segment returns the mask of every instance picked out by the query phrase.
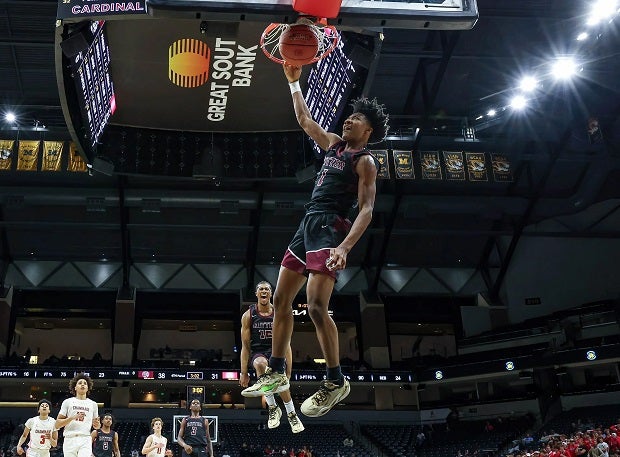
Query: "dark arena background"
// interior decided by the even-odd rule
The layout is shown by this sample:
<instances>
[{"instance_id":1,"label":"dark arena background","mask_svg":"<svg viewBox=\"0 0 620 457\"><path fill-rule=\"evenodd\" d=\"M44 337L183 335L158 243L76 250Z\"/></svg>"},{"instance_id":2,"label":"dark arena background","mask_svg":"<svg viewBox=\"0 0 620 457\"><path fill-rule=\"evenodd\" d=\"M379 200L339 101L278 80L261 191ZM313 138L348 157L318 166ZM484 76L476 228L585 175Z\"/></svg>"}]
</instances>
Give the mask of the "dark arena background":
<instances>
[{"instance_id":1,"label":"dark arena background","mask_svg":"<svg viewBox=\"0 0 620 457\"><path fill-rule=\"evenodd\" d=\"M337 48L323 60L303 67L301 87L313 118L325 129L340 133L352 99L375 96L391 116L388 137L371 148L381 164L372 223L349 254L332 296L329 310L338 327L342 368L351 383L351 394L322 418L301 417L306 430L293 435L285 419L278 429L268 429L265 401L240 395L241 315L255 300L255 285L264 279L275 286L282 257L308 202L323 154L298 126L282 67L268 59L260 48L260 35L270 23L294 24L302 1L148 0L113 2L98 0L0 0L0 457L14 456L26 420L36 415L38 400L50 399L55 418L75 373L86 372L95 382L90 397L114 417L122 457L136 457L150 431L151 418L161 417L172 454L182 456L175 434L192 398L200 398L215 444L215 457L321 457L618 456L620 445L620 179L619 2L615 0L343 0L337 16L327 20L341 35ZM324 379L325 367L303 289L294 301L291 391L297 409ZM62 440L50 455L62 457Z\"/></svg>"}]
</instances>

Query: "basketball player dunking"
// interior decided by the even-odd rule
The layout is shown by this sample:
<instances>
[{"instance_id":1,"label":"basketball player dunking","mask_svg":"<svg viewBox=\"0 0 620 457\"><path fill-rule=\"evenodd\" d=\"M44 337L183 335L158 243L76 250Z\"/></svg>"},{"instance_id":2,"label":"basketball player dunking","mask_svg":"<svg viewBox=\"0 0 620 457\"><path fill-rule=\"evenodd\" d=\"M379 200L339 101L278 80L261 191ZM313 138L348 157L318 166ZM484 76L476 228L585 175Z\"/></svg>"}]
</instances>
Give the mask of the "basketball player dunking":
<instances>
[{"instance_id":1,"label":"basketball player dunking","mask_svg":"<svg viewBox=\"0 0 620 457\"><path fill-rule=\"evenodd\" d=\"M50 457L50 448L57 446L58 433L55 429L55 420L49 416L51 409L51 403L45 399L41 399L38 404L38 411L39 415L28 419L25 424L24 430L17 443L17 454L21 456L24 452L22 446L27 438L30 437L26 454L27 457Z\"/></svg>"},{"instance_id":2,"label":"basketball player dunking","mask_svg":"<svg viewBox=\"0 0 620 457\"><path fill-rule=\"evenodd\" d=\"M191 457L214 457L212 441L210 436L208 419L200 415L201 409L201 402L197 399L193 399L190 403L190 415L183 418L180 425L177 440L178 444L183 448L182 457Z\"/></svg>"},{"instance_id":3,"label":"basketball player dunking","mask_svg":"<svg viewBox=\"0 0 620 457\"><path fill-rule=\"evenodd\" d=\"M99 414L97 404L92 400L87 397L93 386L91 378L83 373L79 373L69 382L69 387L74 396L63 401L55 425L56 430L64 427L63 437L64 435L63 451L64 457L91 457L92 449L91 430L100 428Z\"/></svg>"},{"instance_id":4,"label":"basketball player dunking","mask_svg":"<svg viewBox=\"0 0 620 457\"><path fill-rule=\"evenodd\" d=\"M361 237L371 221L376 191L376 178L380 165L366 148L368 143L382 141L388 131L387 118L383 106L372 100L362 98L353 102L353 113L344 122L342 136L327 132L313 120L300 88L301 67L284 64L284 72L290 86L295 113L300 127L326 152L322 167L317 177L310 202L306 206L306 213L283 258L273 300L275 311L273 326L272 354L266 374L257 383L241 392L245 396L251 397L280 392L289 388L288 378L284 372L286 351L290 344L293 328L292 302L307 279L306 293L309 314L313 322L327 367L326 380L322 382L317 392L303 402L300 409L303 414L312 417L322 416L349 394L350 385L341 372L337 326L328 314L329 302L338 272L346 267L347 255ZM358 213L352 225L346 217L356 202Z\"/></svg>"}]
</instances>

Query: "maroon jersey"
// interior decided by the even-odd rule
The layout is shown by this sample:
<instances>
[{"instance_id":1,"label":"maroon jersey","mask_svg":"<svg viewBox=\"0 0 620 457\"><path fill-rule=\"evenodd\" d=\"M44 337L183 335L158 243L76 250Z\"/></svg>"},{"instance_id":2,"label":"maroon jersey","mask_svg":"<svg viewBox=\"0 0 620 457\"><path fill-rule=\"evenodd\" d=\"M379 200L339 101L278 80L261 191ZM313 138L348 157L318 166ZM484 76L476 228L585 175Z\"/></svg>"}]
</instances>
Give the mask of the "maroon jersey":
<instances>
[{"instance_id":1,"label":"maroon jersey","mask_svg":"<svg viewBox=\"0 0 620 457\"><path fill-rule=\"evenodd\" d=\"M256 304L250 305L251 331L251 350L253 354L260 353L271 353L272 345L273 310L270 315L264 316L259 313Z\"/></svg>"},{"instance_id":2,"label":"maroon jersey","mask_svg":"<svg viewBox=\"0 0 620 457\"><path fill-rule=\"evenodd\" d=\"M373 159L378 172L380 165L378 161L367 149L356 151L345 151L346 142L342 141L333 145L327 152L324 158L323 165L316 178L315 185L310 202L306 204L307 213L324 212L330 212L346 217L351 208L357 203L358 183L358 176L355 171L356 162L363 156L370 155Z\"/></svg>"}]
</instances>

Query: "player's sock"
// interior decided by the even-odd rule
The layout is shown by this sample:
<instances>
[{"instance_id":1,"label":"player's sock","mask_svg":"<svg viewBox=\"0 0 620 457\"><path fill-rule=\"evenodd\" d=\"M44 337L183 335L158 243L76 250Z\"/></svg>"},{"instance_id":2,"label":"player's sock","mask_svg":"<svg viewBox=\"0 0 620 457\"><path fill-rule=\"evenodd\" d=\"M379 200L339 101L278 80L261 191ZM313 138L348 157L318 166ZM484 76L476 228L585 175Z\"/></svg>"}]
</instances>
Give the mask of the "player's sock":
<instances>
[{"instance_id":1,"label":"player's sock","mask_svg":"<svg viewBox=\"0 0 620 457\"><path fill-rule=\"evenodd\" d=\"M327 375L327 380L331 381L340 386L342 386L344 379L343 374L342 376L341 366L339 365L337 366L332 368L328 367L326 375Z\"/></svg>"},{"instance_id":2,"label":"player's sock","mask_svg":"<svg viewBox=\"0 0 620 457\"><path fill-rule=\"evenodd\" d=\"M283 373L284 373L285 367L285 358L273 357L272 355L269 360L269 367L271 367L274 372Z\"/></svg>"},{"instance_id":3,"label":"player's sock","mask_svg":"<svg viewBox=\"0 0 620 457\"><path fill-rule=\"evenodd\" d=\"M291 413L291 412L295 412L295 407L292 399L289 401L284 403L286 410L287 415Z\"/></svg>"},{"instance_id":4,"label":"player's sock","mask_svg":"<svg viewBox=\"0 0 620 457\"><path fill-rule=\"evenodd\" d=\"M273 394L268 394L270 395L265 395L265 400L268 406L271 407L276 406L276 404L277 404Z\"/></svg>"}]
</instances>

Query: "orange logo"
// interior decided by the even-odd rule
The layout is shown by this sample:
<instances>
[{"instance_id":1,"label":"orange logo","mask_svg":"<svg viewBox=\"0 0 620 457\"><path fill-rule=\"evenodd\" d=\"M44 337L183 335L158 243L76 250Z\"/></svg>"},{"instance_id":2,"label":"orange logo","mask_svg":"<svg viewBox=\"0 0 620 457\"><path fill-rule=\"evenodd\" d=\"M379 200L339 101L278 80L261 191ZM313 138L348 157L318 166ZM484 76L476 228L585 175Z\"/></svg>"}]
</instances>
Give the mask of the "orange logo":
<instances>
[{"instance_id":1,"label":"orange logo","mask_svg":"<svg viewBox=\"0 0 620 457\"><path fill-rule=\"evenodd\" d=\"M171 82L176 85L185 88L193 88L198 87L206 83L209 75L210 57L211 50L204 42L194 39L182 39L173 43L169 48L169 71L168 75Z\"/></svg>"}]
</instances>

